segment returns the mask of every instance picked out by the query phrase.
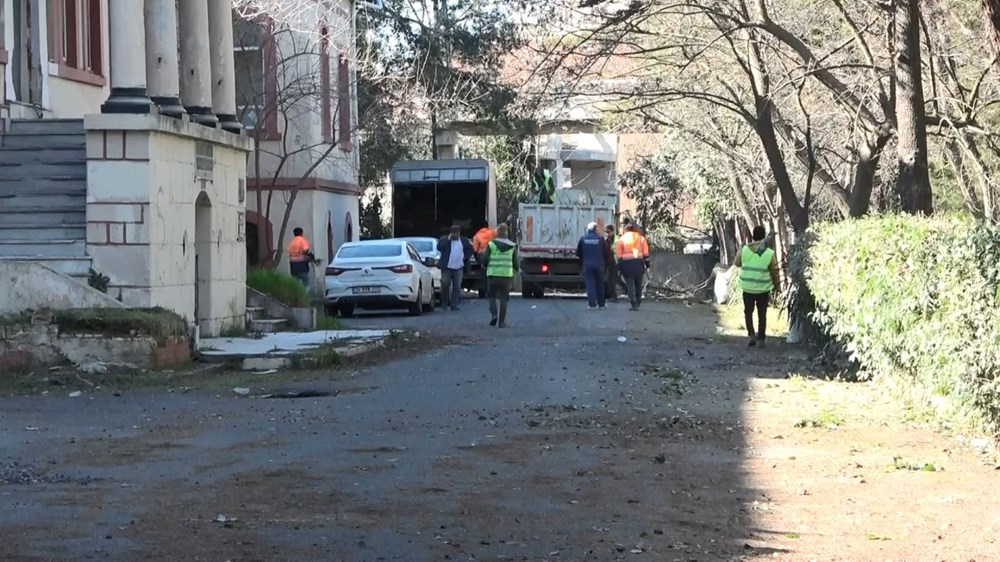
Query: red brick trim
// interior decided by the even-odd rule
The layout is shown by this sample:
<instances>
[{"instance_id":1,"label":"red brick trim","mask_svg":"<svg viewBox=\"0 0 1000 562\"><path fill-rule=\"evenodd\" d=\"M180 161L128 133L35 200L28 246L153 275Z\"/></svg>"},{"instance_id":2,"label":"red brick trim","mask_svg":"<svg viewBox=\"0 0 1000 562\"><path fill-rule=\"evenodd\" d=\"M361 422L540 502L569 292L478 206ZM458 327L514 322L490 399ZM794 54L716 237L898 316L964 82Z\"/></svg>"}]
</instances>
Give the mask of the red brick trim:
<instances>
[{"instance_id":1,"label":"red brick trim","mask_svg":"<svg viewBox=\"0 0 1000 562\"><path fill-rule=\"evenodd\" d=\"M305 190L311 190L350 195L360 195L361 189L359 185L350 183L318 178L307 178L298 189ZM299 184L302 178L280 177L275 179L268 178L261 180L254 178L248 178L247 190L280 191L287 191L294 190Z\"/></svg>"}]
</instances>

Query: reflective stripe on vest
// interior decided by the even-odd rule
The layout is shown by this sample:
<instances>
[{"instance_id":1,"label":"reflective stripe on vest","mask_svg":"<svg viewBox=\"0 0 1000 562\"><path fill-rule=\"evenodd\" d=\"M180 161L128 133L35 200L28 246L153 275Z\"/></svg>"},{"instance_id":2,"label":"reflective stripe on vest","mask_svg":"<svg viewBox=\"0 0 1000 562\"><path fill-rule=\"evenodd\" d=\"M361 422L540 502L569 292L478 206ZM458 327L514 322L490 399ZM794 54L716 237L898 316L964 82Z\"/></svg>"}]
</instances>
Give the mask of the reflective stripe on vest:
<instances>
[{"instance_id":1,"label":"reflective stripe on vest","mask_svg":"<svg viewBox=\"0 0 1000 562\"><path fill-rule=\"evenodd\" d=\"M774 288L770 273L770 265L775 253L771 248L765 249L763 253L758 254L749 246L745 245L742 250L741 257L740 286L745 293L758 294L770 293Z\"/></svg>"},{"instance_id":2,"label":"reflective stripe on vest","mask_svg":"<svg viewBox=\"0 0 1000 562\"><path fill-rule=\"evenodd\" d=\"M500 251L495 242L490 241L488 245L490 252L489 263L487 267L487 277L514 278L514 273L513 262L514 246L505 251Z\"/></svg>"}]
</instances>

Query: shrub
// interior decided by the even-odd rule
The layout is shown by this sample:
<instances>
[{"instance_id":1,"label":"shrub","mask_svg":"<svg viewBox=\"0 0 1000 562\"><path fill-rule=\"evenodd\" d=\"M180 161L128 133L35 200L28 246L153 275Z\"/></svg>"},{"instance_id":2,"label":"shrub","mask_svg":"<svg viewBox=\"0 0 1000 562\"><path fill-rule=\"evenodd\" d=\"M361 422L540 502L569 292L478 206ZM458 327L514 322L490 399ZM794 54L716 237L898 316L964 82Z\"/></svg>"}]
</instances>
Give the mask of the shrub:
<instances>
[{"instance_id":1,"label":"shrub","mask_svg":"<svg viewBox=\"0 0 1000 562\"><path fill-rule=\"evenodd\" d=\"M99 333L110 336L128 337L133 336L150 336L160 341L167 339L188 336L188 325L182 317L171 311L158 307L154 308L84 308L60 310L54 312L52 318L61 333Z\"/></svg>"},{"instance_id":2,"label":"shrub","mask_svg":"<svg viewBox=\"0 0 1000 562\"><path fill-rule=\"evenodd\" d=\"M247 285L251 288L265 294L290 307L310 307L310 299L306 289L299 280L289 275L273 269L261 269L251 269L247 276Z\"/></svg>"},{"instance_id":3,"label":"shrub","mask_svg":"<svg viewBox=\"0 0 1000 562\"><path fill-rule=\"evenodd\" d=\"M866 375L894 385L936 406L939 414L963 424L983 424L995 430L1000 428L1000 322L997 315L1000 254L1000 229L956 218L922 218L894 215L818 225L807 245L808 257L801 263L802 277L817 305L811 315L816 325L841 342Z\"/></svg>"}]
</instances>

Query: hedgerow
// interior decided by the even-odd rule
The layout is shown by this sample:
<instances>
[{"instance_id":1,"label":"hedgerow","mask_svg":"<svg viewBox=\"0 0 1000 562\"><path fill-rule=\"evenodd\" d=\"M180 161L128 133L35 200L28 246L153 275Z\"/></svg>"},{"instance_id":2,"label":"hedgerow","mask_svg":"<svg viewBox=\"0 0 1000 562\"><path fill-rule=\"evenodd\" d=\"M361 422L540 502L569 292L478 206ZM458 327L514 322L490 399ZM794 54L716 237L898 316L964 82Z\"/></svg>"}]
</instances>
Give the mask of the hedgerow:
<instances>
[{"instance_id":1,"label":"hedgerow","mask_svg":"<svg viewBox=\"0 0 1000 562\"><path fill-rule=\"evenodd\" d=\"M868 377L886 382L932 405L942 417L958 423L980 425L996 431L1000 428L1000 285L1000 229L960 218L925 218L893 215L817 225L796 253L793 275L805 281L807 291L800 291L798 309L814 308L810 315L815 326L839 342Z\"/></svg>"}]
</instances>

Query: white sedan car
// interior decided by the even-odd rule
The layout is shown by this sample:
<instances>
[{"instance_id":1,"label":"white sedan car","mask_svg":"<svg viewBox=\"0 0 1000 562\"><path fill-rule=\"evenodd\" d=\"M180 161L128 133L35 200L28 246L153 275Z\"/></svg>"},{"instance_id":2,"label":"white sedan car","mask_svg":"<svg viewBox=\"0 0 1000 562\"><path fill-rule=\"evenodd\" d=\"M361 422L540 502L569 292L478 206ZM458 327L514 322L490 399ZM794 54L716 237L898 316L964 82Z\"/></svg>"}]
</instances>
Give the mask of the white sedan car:
<instances>
[{"instance_id":1,"label":"white sedan car","mask_svg":"<svg viewBox=\"0 0 1000 562\"><path fill-rule=\"evenodd\" d=\"M332 315L338 312L345 317L353 316L356 308L373 309L406 308L411 315L418 315L425 311L430 312L435 307L433 278L429 260L422 259L412 245L403 240L372 240L346 243L341 246L333 260L326 269L325 282L325 299L328 314Z\"/></svg>"},{"instance_id":2,"label":"white sedan car","mask_svg":"<svg viewBox=\"0 0 1000 562\"><path fill-rule=\"evenodd\" d=\"M425 262L431 266L434 290L436 295L440 295L441 283L441 270L437 265L440 259L441 254L438 250L438 239L431 237L405 237L400 239L410 243ZM428 258L433 261L427 263Z\"/></svg>"}]
</instances>

